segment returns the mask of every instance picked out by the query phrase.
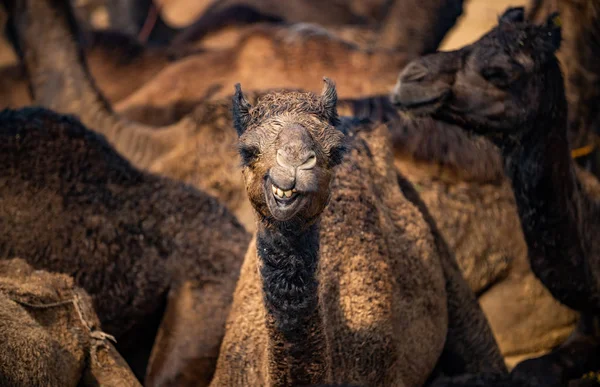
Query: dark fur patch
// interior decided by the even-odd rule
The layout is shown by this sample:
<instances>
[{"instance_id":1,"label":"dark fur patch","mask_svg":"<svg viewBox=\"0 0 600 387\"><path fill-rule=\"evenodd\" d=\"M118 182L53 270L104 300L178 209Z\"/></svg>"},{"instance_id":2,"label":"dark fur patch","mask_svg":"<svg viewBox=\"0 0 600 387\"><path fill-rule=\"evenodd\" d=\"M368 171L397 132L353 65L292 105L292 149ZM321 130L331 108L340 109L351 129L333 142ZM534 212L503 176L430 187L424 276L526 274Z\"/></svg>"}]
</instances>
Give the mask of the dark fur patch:
<instances>
[{"instance_id":1,"label":"dark fur patch","mask_svg":"<svg viewBox=\"0 0 600 387\"><path fill-rule=\"evenodd\" d=\"M278 329L280 329L286 339L292 342L297 342L299 338L305 337L306 322L316 313L318 300L316 272L318 263L319 241L317 226L313 225L306 233L296 234L292 231L273 228L260 230L257 236L257 250L262 262L260 270L263 280L264 299L267 310L274 318Z\"/></svg>"}]
</instances>

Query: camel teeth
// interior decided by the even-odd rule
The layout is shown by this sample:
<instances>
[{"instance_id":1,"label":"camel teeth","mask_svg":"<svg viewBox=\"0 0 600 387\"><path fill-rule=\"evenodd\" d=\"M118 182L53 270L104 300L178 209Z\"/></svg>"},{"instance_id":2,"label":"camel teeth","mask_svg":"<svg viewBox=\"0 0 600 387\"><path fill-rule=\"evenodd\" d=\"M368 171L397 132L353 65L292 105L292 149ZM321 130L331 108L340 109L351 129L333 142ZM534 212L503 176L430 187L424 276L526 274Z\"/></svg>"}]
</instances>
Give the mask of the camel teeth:
<instances>
[{"instance_id":1,"label":"camel teeth","mask_svg":"<svg viewBox=\"0 0 600 387\"><path fill-rule=\"evenodd\" d=\"M295 192L297 192L296 189L290 190L285 191L279 188L274 185L272 185L271 188L274 195L280 198L288 198L292 197Z\"/></svg>"},{"instance_id":2,"label":"camel teeth","mask_svg":"<svg viewBox=\"0 0 600 387\"><path fill-rule=\"evenodd\" d=\"M292 189L292 193L297 193L297 189L293 188L295 189Z\"/></svg>"}]
</instances>

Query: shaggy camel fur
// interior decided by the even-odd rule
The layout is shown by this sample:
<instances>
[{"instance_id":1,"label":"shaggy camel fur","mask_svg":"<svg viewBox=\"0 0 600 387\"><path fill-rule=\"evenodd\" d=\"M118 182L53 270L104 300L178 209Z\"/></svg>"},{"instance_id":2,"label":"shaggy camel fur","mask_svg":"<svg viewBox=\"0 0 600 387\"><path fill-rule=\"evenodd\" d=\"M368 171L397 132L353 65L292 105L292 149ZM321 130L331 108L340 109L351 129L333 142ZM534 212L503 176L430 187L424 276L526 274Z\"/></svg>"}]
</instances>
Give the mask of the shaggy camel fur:
<instances>
[{"instance_id":1,"label":"shaggy camel fur","mask_svg":"<svg viewBox=\"0 0 600 387\"><path fill-rule=\"evenodd\" d=\"M541 27L524 22L523 8L508 9L498 26L476 43L457 51L427 56L410 64L401 74L393 98L402 109L418 115L432 115L442 120L460 124L464 129L490 138L500 149L506 173L512 185L533 271L559 301L583 313L579 328L567 342L553 353L517 366L514 372L525 373L541 369L554 370L548 376L547 385L561 385L578 373L600 366L597 314L600 304L597 242L593 235L598 219L597 201L579 180L569 153L567 137L567 104L563 80L555 51L560 47L561 35L556 13Z\"/></svg>"},{"instance_id":2,"label":"shaggy camel fur","mask_svg":"<svg viewBox=\"0 0 600 387\"><path fill-rule=\"evenodd\" d=\"M387 123L391 133L396 167L404 177L414 185L435 221L442 235L454 253L465 278L476 293L507 363L511 367L523 359L543 354L563 342L573 330L578 314L556 301L531 270L510 183L504 176L501 158L496 148L487 140L470 137L457 127L443 122L424 119L407 119L400 116L387 97L340 101L340 113ZM578 168L582 182L600 198L600 183L592 176Z\"/></svg>"},{"instance_id":3,"label":"shaggy camel fur","mask_svg":"<svg viewBox=\"0 0 600 387\"><path fill-rule=\"evenodd\" d=\"M582 147L589 144L594 144L595 138L590 135L600 133L600 70L597 65L600 54L600 2L596 0L532 0L528 17L534 21L540 22L551 12L559 11L562 25L562 35L563 39L560 49L557 54L565 74L567 100L569 104L569 139L573 147ZM594 159L591 164L596 176L600 174L598 159ZM598 151L594 157L600 158Z\"/></svg>"},{"instance_id":4,"label":"shaggy camel fur","mask_svg":"<svg viewBox=\"0 0 600 387\"><path fill-rule=\"evenodd\" d=\"M518 360L547 351L565 340L575 324L576 314L559 305L532 275L526 261L525 244L520 231L512 194L504 181L499 157L491 148L473 144L458 132L451 136L440 130L423 136L423 131L406 125L395 125L392 130L397 165L405 177L417 186L432 215L457 258L459 264L472 289L477 292L508 364L513 365ZM231 100L222 100L200 103L190 116L175 126L154 130L122 121L110 111L85 73L85 62L79 62L73 43L67 40L51 49L55 54L59 49L63 58L70 58L69 73L47 61L51 52L33 45L30 55L33 64L30 68L38 103L55 109L78 114L87 126L105 134L121 153L138 166L194 185L204 191L216 196L232 210L247 229L253 231L256 227L250 204L246 197L243 180L240 174L235 134L231 132ZM54 82L48 82L49 67L54 77L72 79L70 84L77 84L75 103L71 100L74 92L53 87ZM470 175L457 173L466 166L470 166ZM57 30L57 25L38 27L47 31ZM43 12L45 23L54 23L47 12ZM348 113L362 113L360 108ZM178 131L188 133L179 137ZM423 173L425 165L430 173ZM41 54L34 56L39 48Z\"/></svg>"},{"instance_id":5,"label":"shaggy camel fur","mask_svg":"<svg viewBox=\"0 0 600 387\"><path fill-rule=\"evenodd\" d=\"M308 90L318 90L321 85L313 80L325 72L332 73L338 78L343 97L348 98L389 92L390 85L394 83L398 72L409 60L406 53L399 51L367 51L333 36L326 30L316 26L298 25L293 27L257 26L249 30L234 47L215 52L213 57L197 55L178 61L161 72L139 89L120 102L116 107L118 111L131 118L141 122L147 122L145 116L151 116L154 124L169 124L182 117L174 113L188 113L177 108L186 105L193 107L211 90L216 90L212 95L224 97L230 93L223 86L242 80L252 90L266 90L274 88L304 88ZM258 69L270 69L263 73Z\"/></svg>"},{"instance_id":6,"label":"shaggy camel fur","mask_svg":"<svg viewBox=\"0 0 600 387\"><path fill-rule=\"evenodd\" d=\"M114 151L103 138L85 129L79 122L43 109L30 108L0 113L0 190L2 198L0 202L0 251L24 257L35 267L69 274L91 295L103 328L118 339L117 347L139 377L143 378L151 349L152 353L148 367L147 385L175 382L182 386L187 381L206 385L212 375L241 262L250 237L235 218L216 199L185 185L138 171Z\"/></svg>"},{"instance_id":7,"label":"shaggy camel fur","mask_svg":"<svg viewBox=\"0 0 600 387\"><path fill-rule=\"evenodd\" d=\"M256 213L258 229L246 255L212 386L273 385L303 385L319 383L420 386L433 374L490 371L505 372L504 363L484 316L443 241L415 205L405 198L399 187L386 127L339 123L336 108L337 96L334 84L326 78L322 95L294 92L278 92L264 96L252 107L238 85L233 104L234 125L240 137L239 147L247 193Z\"/></svg>"},{"instance_id":8,"label":"shaggy camel fur","mask_svg":"<svg viewBox=\"0 0 600 387\"><path fill-rule=\"evenodd\" d=\"M392 130L397 165L405 177L417 186L432 215L457 258L459 264L472 289L477 292L508 364L513 366L517 360L547 351L566 339L576 321L576 314L559 305L533 276L526 261L525 244L520 230L512 195L504 180L498 155L492 148L473 144L459 132L447 137L448 131L436 131L424 136L422 129L405 125L395 125ZM236 150L236 136L231 131L231 100L221 100L201 103L188 117L176 126L154 130L122 121L109 110L85 72L85 64L71 53L70 73L65 74L64 69L51 67L55 77L73 77L72 84L78 84L76 103L71 102L72 92L49 86L47 68L55 65L46 62L50 51L42 51L38 59L34 59L30 72L34 80L33 89L38 91L38 103L55 109L78 114L88 126L105 134L121 153L138 166L194 185L204 191L216 196L234 212L247 229L253 231L256 225L239 170L240 160ZM61 50L66 59L73 44L67 40L51 51ZM470 174L458 173L466 166L470 166ZM44 12L44 22L52 23L48 13ZM177 136L183 127L189 135ZM57 28L43 25L44 30L49 31ZM262 93L254 93L251 102ZM360 108L349 113L362 113ZM33 46L30 58L37 51ZM425 165L430 173L423 173Z\"/></svg>"},{"instance_id":9,"label":"shaggy camel fur","mask_svg":"<svg viewBox=\"0 0 600 387\"><path fill-rule=\"evenodd\" d=\"M91 299L83 290L74 286L73 279L67 275L36 271L22 259L0 260L0 347L0 386L41 386L60 387L84 385L93 386L135 387L140 385L129 368L108 340L107 335L100 331L100 324L92 306Z\"/></svg>"},{"instance_id":10,"label":"shaggy camel fur","mask_svg":"<svg viewBox=\"0 0 600 387\"><path fill-rule=\"evenodd\" d=\"M393 47L372 47L368 51L358 44L349 42L351 33L331 32L330 28L325 28L310 24L300 24L289 26L262 25L246 29L239 40L232 46L214 53L215 57L203 55L195 55L170 66L141 88L116 106L118 111L137 121L155 124L166 124L174 122L182 116L173 113L186 113L191 110L176 109L185 105L193 106L211 90L218 89L215 95L224 96L230 93L222 86L241 81L251 90L266 90L274 88L301 88L318 92L320 85L316 80L324 73L334 75L340 87L341 96L349 98L373 94L388 93L397 76L397 72L411 59L428 52L433 52L462 11L462 0L440 1L397 0L387 5L391 8L384 13L390 18L379 33L386 35ZM294 2L278 3L277 10L283 3L288 11L295 7L306 8L337 7L339 2ZM320 11L312 18L322 15L331 18L332 13ZM258 69L268 69L263 76ZM379 36L373 41L384 42ZM363 29L355 34L363 35ZM152 117L151 123L146 117Z\"/></svg>"}]
</instances>

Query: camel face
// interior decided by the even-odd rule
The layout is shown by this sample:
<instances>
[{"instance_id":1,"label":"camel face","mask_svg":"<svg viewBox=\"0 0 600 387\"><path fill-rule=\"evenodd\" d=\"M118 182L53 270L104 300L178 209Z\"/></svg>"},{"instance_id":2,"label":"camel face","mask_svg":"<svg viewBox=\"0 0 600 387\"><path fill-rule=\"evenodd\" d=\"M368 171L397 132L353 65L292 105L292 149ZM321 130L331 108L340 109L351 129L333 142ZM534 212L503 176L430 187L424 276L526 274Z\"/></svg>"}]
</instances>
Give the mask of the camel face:
<instances>
[{"instance_id":1,"label":"camel face","mask_svg":"<svg viewBox=\"0 0 600 387\"><path fill-rule=\"evenodd\" d=\"M538 26L525 23L523 8L514 8L506 11L499 21L499 25L473 44L456 51L438 53L423 57L410 63L401 73L391 98L400 109L415 115L429 115L461 126L471 131L486 135L509 135L515 130L528 124L538 110L535 106L545 99L540 93L546 81L544 76L546 68L555 64L556 60L554 54L560 44L560 28L557 16L552 14L545 25Z\"/></svg>"},{"instance_id":2,"label":"camel face","mask_svg":"<svg viewBox=\"0 0 600 387\"><path fill-rule=\"evenodd\" d=\"M299 98L306 99L306 93L289 92L272 94L258 101L254 108L249 104L238 87L233 101L234 123L239 135L239 148L243 163L243 172L250 201L257 212L263 217L273 222L291 222L304 227L313 223L326 206L329 196L329 186L332 176L332 168L341 161L344 148L344 136L335 126L337 121L335 85L327 79L322 97L311 95L309 104L298 104Z\"/></svg>"}]
</instances>

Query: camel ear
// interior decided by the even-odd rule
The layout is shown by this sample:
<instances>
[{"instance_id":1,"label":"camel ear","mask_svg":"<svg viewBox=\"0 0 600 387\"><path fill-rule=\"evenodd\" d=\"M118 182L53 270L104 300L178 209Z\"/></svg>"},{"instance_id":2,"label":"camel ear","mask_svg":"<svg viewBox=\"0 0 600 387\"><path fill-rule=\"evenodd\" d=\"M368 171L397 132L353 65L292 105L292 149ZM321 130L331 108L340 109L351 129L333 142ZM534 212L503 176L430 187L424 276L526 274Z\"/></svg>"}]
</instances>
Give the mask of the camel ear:
<instances>
[{"instance_id":1,"label":"camel ear","mask_svg":"<svg viewBox=\"0 0 600 387\"><path fill-rule=\"evenodd\" d=\"M337 93L336 89L335 82L328 78L324 76L324 85L321 96L321 104L324 112L330 123L335 126L338 122L337 105Z\"/></svg>"},{"instance_id":2,"label":"camel ear","mask_svg":"<svg viewBox=\"0 0 600 387\"><path fill-rule=\"evenodd\" d=\"M554 12L548 17L544 27L545 27L545 34L544 38L548 41L551 47L552 52L557 51L560 47L562 39L562 23L558 12Z\"/></svg>"},{"instance_id":3,"label":"camel ear","mask_svg":"<svg viewBox=\"0 0 600 387\"><path fill-rule=\"evenodd\" d=\"M251 106L241 90L241 86L238 82L235 86L235 93L233 97L233 120L234 126L239 136L241 136L246 130L250 120L250 115L249 111Z\"/></svg>"},{"instance_id":4,"label":"camel ear","mask_svg":"<svg viewBox=\"0 0 600 387\"><path fill-rule=\"evenodd\" d=\"M521 23L525 21L525 12L524 7L509 7L499 19L499 23Z\"/></svg>"}]
</instances>

